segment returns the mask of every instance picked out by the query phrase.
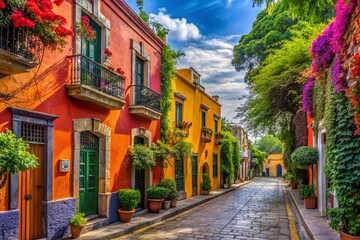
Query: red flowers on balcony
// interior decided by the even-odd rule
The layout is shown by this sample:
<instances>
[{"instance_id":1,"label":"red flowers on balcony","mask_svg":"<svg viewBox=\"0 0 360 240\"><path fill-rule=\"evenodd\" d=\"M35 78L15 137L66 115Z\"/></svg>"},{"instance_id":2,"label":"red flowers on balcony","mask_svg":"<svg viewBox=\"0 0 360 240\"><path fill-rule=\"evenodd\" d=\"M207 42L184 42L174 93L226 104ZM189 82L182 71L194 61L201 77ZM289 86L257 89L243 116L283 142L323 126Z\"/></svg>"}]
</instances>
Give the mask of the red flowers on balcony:
<instances>
[{"instance_id":1,"label":"red flowers on balcony","mask_svg":"<svg viewBox=\"0 0 360 240\"><path fill-rule=\"evenodd\" d=\"M86 16L82 16L81 19L81 23L78 23L77 26L77 34L78 34L82 37L83 37L89 41L96 39L96 35L94 30L92 29L90 25L90 21L88 17Z\"/></svg>"}]
</instances>

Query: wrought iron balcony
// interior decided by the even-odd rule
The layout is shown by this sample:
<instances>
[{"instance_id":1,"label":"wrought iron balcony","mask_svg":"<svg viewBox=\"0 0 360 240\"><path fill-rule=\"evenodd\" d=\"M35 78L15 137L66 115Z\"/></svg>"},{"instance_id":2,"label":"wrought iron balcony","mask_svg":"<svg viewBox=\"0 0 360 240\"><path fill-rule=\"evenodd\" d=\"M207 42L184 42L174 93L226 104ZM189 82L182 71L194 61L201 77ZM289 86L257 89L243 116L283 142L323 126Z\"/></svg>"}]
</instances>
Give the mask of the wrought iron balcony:
<instances>
[{"instance_id":1,"label":"wrought iron balcony","mask_svg":"<svg viewBox=\"0 0 360 240\"><path fill-rule=\"evenodd\" d=\"M213 130L209 128L205 127L202 127L201 132L201 141L206 143L211 142L212 134L213 134Z\"/></svg>"},{"instance_id":2,"label":"wrought iron balcony","mask_svg":"<svg viewBox=\"0 0 360 240\"><path fill-rule=\"evenodd\" d=\"M160 119L161 115L160 110L161 95L157 93L151 89L143 85L132 85L131 88L131 100L129 109L131 114L136 114L143 117L147 118L151 120L155 120Z\"/></svg>"},{"instance_id":3,"label":"wrought iron balcony","mask_svg":"<svg viewBox=\"0 0 360 240\"><path fill-rule=\"evenodd\" d=\"M26 33L27 29L22 27L16 28L10 23L5 26L0 26L0 77L3 76L27 72L38 65L42 51L43 50L41 44L34 38L29 37Z\"/></svg>"},{"instance_id":4,"label":"wrought iron balcony","mask_svg":"<svg viewBox=\"0 0 360 240\"><path fill-rule=\"evenodd\" d=\"M94 61L82 55L75 55L67 57L70 59L70 75L71 83L66 86L69 97L70 96L100 105L110 109L121 109L125 103L124 96L124 79L116 73L109 70L105 67Z\"/></svg>"},{"instance_id":5,"label":"wrought iron balcony","mask_svg":"<svg viewBox=\"0 0 360 240\"><path fill-rule=\"evenodd\" d=\"M218 133L215 133L215 144L217 145L221 145L222 141L222 137L223 137L221 133L220 132L216 132Z\"/></svg>"}]
</instances>

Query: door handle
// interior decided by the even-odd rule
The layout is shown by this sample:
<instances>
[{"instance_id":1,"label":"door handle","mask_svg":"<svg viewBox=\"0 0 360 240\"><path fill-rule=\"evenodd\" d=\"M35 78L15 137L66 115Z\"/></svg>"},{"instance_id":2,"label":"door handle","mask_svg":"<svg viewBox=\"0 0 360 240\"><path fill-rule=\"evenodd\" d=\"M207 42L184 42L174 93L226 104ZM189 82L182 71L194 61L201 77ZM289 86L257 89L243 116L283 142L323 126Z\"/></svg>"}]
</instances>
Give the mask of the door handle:
<instances>
[{"instance_id":1,"label":"door handle","mask_svg":"<svg viewBox=\"0 0 360 240\"><path fill-rule=\"evenodd\" d=\"M37 189L41 188L41 185L37 185L36 187Z\"/></svg>"},{"instance_id":2,"label":"door handle","mask_svg":"<svg viewBox=\"0 0 360 240\"><path fill-rule=\"evenodd\" d=\"M32 194L26 194L25 196L25 200L31 200L32 198Z\"/></svg>"}]
</instances>

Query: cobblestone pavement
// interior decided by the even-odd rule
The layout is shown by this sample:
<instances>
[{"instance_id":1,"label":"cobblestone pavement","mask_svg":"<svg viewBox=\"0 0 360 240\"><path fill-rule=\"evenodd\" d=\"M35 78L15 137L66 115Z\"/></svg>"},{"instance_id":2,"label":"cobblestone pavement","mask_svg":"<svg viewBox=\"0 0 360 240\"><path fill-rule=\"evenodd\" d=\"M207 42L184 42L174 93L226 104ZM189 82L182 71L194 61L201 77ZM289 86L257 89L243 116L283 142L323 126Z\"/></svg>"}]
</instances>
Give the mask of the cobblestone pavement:
<instances>
[{"instance_id":1,"label":"cobblestone pavement","mask_svg":"<svg viewBox=\"0 0 360 240\"><path fill-rule=\"evenodd\" d=\"M289 224L284 201L281 179L273 178L262 178L223 196L218 198L206 204L177 216L173 218L150 227L122 237L117 239L210 239L214 240L221 239L272 239L277 240L290 239Z\"/></svg>"}]
</instances>

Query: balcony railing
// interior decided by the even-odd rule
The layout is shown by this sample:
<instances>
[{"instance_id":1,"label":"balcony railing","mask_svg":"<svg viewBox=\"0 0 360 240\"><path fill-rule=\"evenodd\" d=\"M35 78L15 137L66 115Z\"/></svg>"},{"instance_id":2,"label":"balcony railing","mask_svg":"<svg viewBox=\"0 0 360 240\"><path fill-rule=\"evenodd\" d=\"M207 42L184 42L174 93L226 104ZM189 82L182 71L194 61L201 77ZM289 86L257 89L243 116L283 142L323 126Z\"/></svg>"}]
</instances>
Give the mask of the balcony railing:
<instances>
[{"instance_id":1,"label":"balcony railing","mask_svg":"<svg viewBox=\"0 0 360 240\"><path fill-rule=\"evenodd\" d=\"M124 99L124 79L116 73L109 70L103 66L96 62L82 55L74 55L68 57L71 62L70 71L71 69L71 84L77 84L86 85L98 90L104 93L120 99Z\"/></svg>"},{"instance_id":2,"label":"balcony railing","mask_svg":"<svg viewBox=\"0 0 360 240\"><path fill-rule=\"evenodd\" d=\"M25 72L36 66L39 62L43 50L42 46L39 41L32 37L27 36L27 29L22 27L16 28L10 23L4 26L0 26L0 75L7 75Z\"/></svg>"},{"instance_id":3,"label":"balcony railing","mask_svg":"<svg viewBox=\"0 0 360 240\"><path fill-rule=\"evenodd\" d=\"M131 88L132 97L132 101L131 105L134 106L142 106L150 109L157 112L160 112L160 107L161 95L157 93L151 89L143 85L132 85Z\"/></svg>"}]
</instances>

